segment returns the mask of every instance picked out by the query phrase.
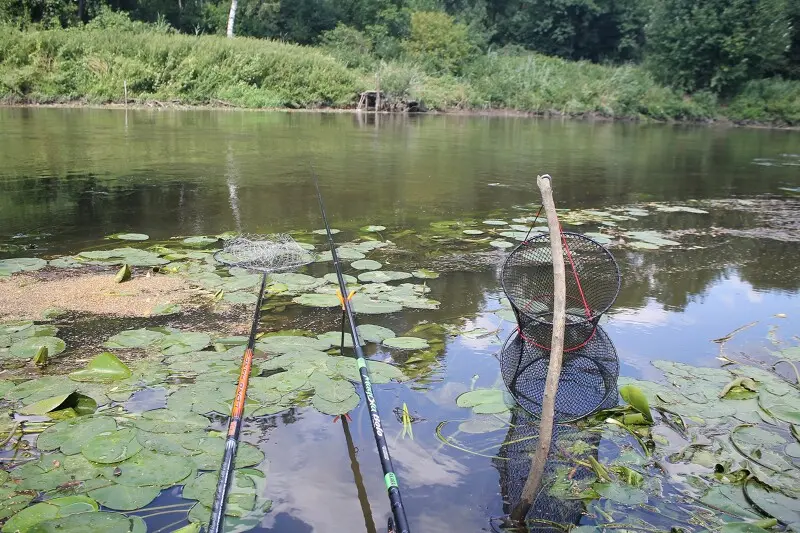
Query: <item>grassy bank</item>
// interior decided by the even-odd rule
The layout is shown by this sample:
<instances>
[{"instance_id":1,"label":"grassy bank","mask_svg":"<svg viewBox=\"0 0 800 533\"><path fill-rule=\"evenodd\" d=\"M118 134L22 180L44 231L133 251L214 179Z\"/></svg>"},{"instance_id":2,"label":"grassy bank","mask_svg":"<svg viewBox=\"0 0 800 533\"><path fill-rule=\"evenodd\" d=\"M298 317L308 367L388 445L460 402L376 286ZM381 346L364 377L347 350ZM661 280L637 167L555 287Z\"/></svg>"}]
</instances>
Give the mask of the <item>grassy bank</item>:
<instances>
[{"instance_id":1,"label":"grassy bank","mask_svg":"<svg viewBox=\"0 0 800 533\"><path fill-rule=\"evenodd\" d=\"M737 97L723 103L707 92L688 97L656 83L648 73L636 66L607 67L586 62L572 62L538 55L489 53L466 65L460 77L431 75L415 63L394 62L371 65L367 70L352 69L320 49L247 38L228 39L215 36L192 36L158 32L143 25L137 29L97 28L22 32L0 27L0 99L7 103L107 103L123 101L123 83L127 82L129 100L141 103L161 101L189 104L224 104L242 107L282 107L305 108L354 106L357 92L373 85L375 72L380 72L382 89L392 98L422 100L429 108L443 110L504 110L571 115L599 115L616 118L701 121L718 119L794 125L800 124L800 82L764 80L749 83Z\"/></svg>"}]
</instances>

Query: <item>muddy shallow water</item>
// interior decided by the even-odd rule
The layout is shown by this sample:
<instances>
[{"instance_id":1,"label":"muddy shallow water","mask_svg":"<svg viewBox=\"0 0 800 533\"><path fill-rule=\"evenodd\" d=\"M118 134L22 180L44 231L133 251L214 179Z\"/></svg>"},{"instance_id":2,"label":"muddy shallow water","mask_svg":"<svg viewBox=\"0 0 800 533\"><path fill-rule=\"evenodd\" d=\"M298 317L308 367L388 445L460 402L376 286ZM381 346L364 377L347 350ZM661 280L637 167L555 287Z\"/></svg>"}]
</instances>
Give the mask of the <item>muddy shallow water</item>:
<instances>
[{"instance_id":1,"label":"muddy shallow water","mask_svg":"<svg viewBox=\"0 0 800 533\"><path fill-rule=\"evenodd\" d=\"M442 443L436 432L442 422L466 420L470 411L456 407L455 398L472 387L502 386L496 354L515 326L492 312L502 307L499 274L506 252L475 244L454 250L425 241L430 224L446 220L510 219L538 207L535 174L551 173L558 207L592 209L656 202L693 206L708 213L652 211L637 221L598 227L613 236L611 248L622 272L622 290L604 325L620 357L620 376L658 380L662 373L649 362L659 359L717 368L719 345L711 341L755 320L762 324L737 336L736 352L763 353L767 324L778 324L785 339L800 333L800 205L793 190L800 186L800 133L785 131L693 128L678 126L542 121L520 118L446 117L365 117L347 115L216 112L0 108L0 257L51 257L111 246L105 236L119 232L145 233L154 241L227 232L311 231L322 226L310 177L311 165L318 174L333 227L342 229L340 243L358 237L362 225L382 224L398 249L380 256L388 271L428 267L442 276L425 281L440 308L362 317L358 321L386 326L400 334L424 321L453 326L462 332L484 327L491 335L447 334L443 354L414 381L377 386L377 398L413 531L489 531L491 518L502 515L509 492L500 462L493 459L506 433L464 440L491 451L479 456ZM288 532L384 531L389 508L364 402L351 412L352 453L342 424L310 407L294 408L246 425L244 437L267 455L267 495L274 503L257 530ZM263 321L265 329L302 328L320 333L338 329L337 311L293 307ZM615 228L659 230L681 245L641 251L621 244ZM124 329L147 325L146 318L126 327L124 319L104 322L85 317L102 340ZM186 523L175 513L147 518L149 531L169 531ZM402 424L393 411L405 403L414 417L414 439L400 437ZM140 410L163 406L165 395L157 389L136 398ZM163 492L152 506L181 503L179 487ZM319 276L332 270L316 264L308 272ZM393 355L377 348L377 358L392 360ZM241 306L242 322L251 314L250 306Z\"/></svg>"}]
</instances>

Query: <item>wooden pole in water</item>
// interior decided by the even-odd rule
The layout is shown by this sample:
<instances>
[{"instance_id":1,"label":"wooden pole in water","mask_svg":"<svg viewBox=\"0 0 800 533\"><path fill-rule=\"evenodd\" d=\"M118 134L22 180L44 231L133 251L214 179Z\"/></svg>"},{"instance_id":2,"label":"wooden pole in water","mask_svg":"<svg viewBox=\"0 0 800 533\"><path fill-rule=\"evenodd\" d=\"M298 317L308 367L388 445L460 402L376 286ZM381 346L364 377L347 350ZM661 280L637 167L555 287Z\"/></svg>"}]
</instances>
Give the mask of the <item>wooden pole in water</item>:
<instances>
[{"instance_id":1,"label":"wooden pole in water","mask_svg":"<svg viewBox=\"0 0 800 533\"><path fill-rule=\"evenodd\" d=\"M555 401L562 366L565 320L565 303L566 297L565 268L563 254L561 227L559 223L553 198L551 184L552 178L547 174L537 177L537 184L541 193L549 231L553 267L554 287L553 329L551 343L551 350L545 387L537 448L532 463L530 472L522 491L520 501L511 513L511 520L519 524L523 523L540 488L551 445L554 427Z\"/></svg>"},{"instance_id":2,"label":"wooden pole in water","mask_svg":"<svg viewBox=\"0 0 800 533\"><path fill-rule=\"evenodd\" d=\"M381 103L380 76L379 72L377 72L376 75L376 101L375 110L376 114L379 112Z\"/></svg>"},{"instance_id":3,"label":"wooden pole in water","mask_svg":"<svg viewBox=\"0 0 800 533\"><path fill-rule=\"evenodd\" d=\"M127 80L124 80L124 104L127 109L128 98L127 93Z\"/></svg>"}]
</instances>

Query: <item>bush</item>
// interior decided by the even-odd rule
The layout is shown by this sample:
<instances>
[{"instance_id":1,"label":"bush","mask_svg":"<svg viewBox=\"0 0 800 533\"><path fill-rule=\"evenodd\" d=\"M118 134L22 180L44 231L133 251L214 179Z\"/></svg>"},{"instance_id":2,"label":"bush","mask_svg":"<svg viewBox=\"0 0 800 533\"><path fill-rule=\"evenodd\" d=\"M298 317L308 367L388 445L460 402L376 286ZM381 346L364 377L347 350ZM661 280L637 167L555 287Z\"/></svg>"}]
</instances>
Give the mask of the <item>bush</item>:
<instances>
[{"instance_id":1,"label":"bush","mask_svg":"<svg viewBox=\"0 0 800 533\"><path fill-rule=\"evenodd\" d=\"M719 94L731 93L747 81L780 69L786 61L786 51L790 44L790 26L787 17L786 0L661 0L655 3L647 33L648 43L647 65L659 81L688 92L707 89Z\"/></svg>"},{"instance_id":2,"label":"bush","mask_svg":"<svg viewBox=\"0 0 800 533\"><path fill-rule=\"evenodd\" d=\"M783 123L790 125L800 125L800 81L792 81L777 78L753 81L746 84L743 89L730 103L727 114L732 120Z\"/></svg>"},{"instance_id":3,"label":"bush","mask_svg":"<svg viewBox=\"0 0 800 533\"><path fill-rule=\"evenodd\" d=\"M459 74L465 63L473 57L477 51L474 46L467 25L456 23L452 17L442 12L414 12L411 17L411 31L408 40L402 44L409 59L419 62L430 71L436 73L444 73Z\"/></svg>"},{"instance_id":4,"label":"bush","mask_svg":"<svg viewBox=\"0 0 800 533\"><path fill-rule=\"evenodd\" d=\"M346 66L354 68L366 69L371 68L375 65L376 60L373 54L373 48L371 39L361 31L340 23L332 30L323 32L320 43L322 49L340 61Z\"/></svg>"},{"instance_id":5,"label":"bush","mask_svg":"<svg viewBox=\"0 0 800 533\"><path fill-rule=\"evenodd\" d=\"M212 103L219 100L242 106L276 105L294 107L343 106L351 105L360 87L356 75L332 58L311 48L245 38L230 39L213 36L196 37L149 32L108 30L89 27L85 29L28 32L10 31L0 34L0 97L41 101L69 98L101 102L120 101L123 94L123 83L127 81L129 97L140 101L151 100L177 101L190 104Z\"/></svg>"}]
</instances>

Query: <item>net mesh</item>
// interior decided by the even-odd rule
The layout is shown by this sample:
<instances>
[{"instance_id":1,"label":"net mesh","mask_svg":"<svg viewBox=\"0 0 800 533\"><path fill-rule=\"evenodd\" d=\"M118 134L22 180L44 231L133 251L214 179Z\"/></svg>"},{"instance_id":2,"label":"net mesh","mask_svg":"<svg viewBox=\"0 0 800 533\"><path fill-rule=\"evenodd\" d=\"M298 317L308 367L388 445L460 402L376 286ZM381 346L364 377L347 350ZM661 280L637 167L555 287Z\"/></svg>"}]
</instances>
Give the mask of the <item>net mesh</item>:
<instances>
[{"instance_id":1,"label":"net mesh","mask_svg":"<svg viewBox=\"0 0 800 533\"><path fill-rule=\"evenodd\" d=\"M555 421L564 423L581 419L600 409L610 408L617 405L617 381L619 373L619 360L611 340L602 328L598 326L594 335L584 346L565 355L562 366L555 403ZM521 407L534 416L540 416L549 362L550 352L524 339L515 331L506 341L500 357L502 375L507 388Z\"/></svg>"},{"instance_id":2,"label":"net mesh","mask_svg":"<svg viewBox=\"0 0 800 533\"><path fill-rule=\"evenodd\" d=\"M530 533L563 532L570 526L579 525L587 509L583 500L569 498L569 488L563 485L582 484L596 477L591 469L576 462L588 463L590 455L597 459L601 433L588 430L582 431L572 426L561 424L555 424L551 447L544 473L542 487L535 497L533 504L526 517L526 523ZM519 504L524 486L530 471L533 456L538 443L539 421L526 413L515 410L505 441L493 463L499 472L501 493L504 501L503 511L507 516ZM577 441L583 442L576 447Z\"/></svg>"},{"instance_id":3,"label":"net mesh","mask_svg":"<svg viewBox=\"0 0 800 533\"><path fill-rule=\"evenodd\" d=\"M271 235L242 235L226 242L222 250L218 251L214 256L216 260L224 264L252 270L271 273L292 270L314 261L315 257L313 253L301 247L291 236L284 234L273 234Z\"/></svg>"},{"instance_id":4,"label":"net mesh","mask_svg":"<svg viewBox=\"0 0 800 533\"><path fill-rule=\"evenodd\" d=\"M566 283L566 321L564 347L565 351L577 349L590 339L600 318L614 303L620 288L620 272L615 260L607 249L595 241L583 235L570 232L562 232ZM503 287L516 316L521 333L527 341L549 350L553 328L554 294L554 282L549 234L539 234L522 243L513 250L504 264L501 279Z\"/></svg>"}]
</instances>

